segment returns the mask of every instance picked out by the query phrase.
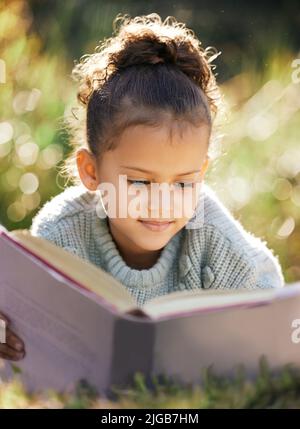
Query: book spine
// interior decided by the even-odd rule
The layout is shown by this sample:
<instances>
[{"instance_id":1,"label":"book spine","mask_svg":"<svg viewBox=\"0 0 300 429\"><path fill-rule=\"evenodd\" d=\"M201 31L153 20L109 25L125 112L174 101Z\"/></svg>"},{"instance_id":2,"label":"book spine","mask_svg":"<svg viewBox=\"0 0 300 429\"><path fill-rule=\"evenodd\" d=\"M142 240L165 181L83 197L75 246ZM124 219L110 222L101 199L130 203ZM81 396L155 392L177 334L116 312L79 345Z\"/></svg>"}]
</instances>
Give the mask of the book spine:
<instances>
[{"instance_id":1,"label":"book spine","mask_svg":"<svg viewBox=\"0 0 300 429\"><path fill-rule=\"evenodd\" d=\"M142 373L148 378L151 376L153 368L154 352L155 330L155 322L137 317L120 317L115 320L113 341L112 348L112 360L110 378L110 386L115 386L123 388L133 383L135 374L138 372Z\"/></svg>"}]
</instances>

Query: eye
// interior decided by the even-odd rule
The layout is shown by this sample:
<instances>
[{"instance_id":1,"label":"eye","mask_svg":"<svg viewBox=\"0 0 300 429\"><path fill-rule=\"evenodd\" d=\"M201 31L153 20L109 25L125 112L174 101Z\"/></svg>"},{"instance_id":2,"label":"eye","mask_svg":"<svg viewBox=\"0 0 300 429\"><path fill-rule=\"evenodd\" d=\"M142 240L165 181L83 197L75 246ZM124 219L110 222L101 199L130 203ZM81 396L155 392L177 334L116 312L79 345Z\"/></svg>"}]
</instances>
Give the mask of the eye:
<instances>
[{"instance_id":1,"label":"eye","mask_svg":"<svg viewBox=\"0 0 300 429\"><path fill-rule=\"evenodd\" d=\"M144 180L132 180L128 179L127 181L135 186L144 185L148 185L152 182ZM175 182L175 185L182 189L185 187L189 187L190 188L194 186L194 182Z\"/></svg>"},{"instance_id":2,"label":"eye","mask_svg":"<svg viewBox=\"0 0 300 429\"><path fill-rule=\"evenodd\" d=\"M179 185L180 188L188 187L190 187L188 188L193 187L194 183L195 182L178 182L176 183L175 184L175 185Z\"/></svg>"},{"instance_id":3,"label":"eye","mask_svg":"<svg viewBox=\"0 0 300 429\"><path fill-rule=\"evenodd\" d=\"M150 183L149 181L139 180L129 180L128 178L128 182L134 185L138 186L142 184L146 185Z\"/></svg>"}]
</instances>

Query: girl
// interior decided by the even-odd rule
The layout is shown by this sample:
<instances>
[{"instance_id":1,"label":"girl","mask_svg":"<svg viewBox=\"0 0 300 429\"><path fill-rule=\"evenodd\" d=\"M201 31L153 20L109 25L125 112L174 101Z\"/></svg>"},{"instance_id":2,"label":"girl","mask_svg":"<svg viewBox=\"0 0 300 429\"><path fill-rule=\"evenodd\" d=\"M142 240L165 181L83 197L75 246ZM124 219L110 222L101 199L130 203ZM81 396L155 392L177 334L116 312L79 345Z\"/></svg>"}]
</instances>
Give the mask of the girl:
<instances>
[{"instance_id":1,"label":"girl","mask_svg":"<svg viewBox=\"0 0 300 429\"><path fill-rule=\"evenodd\" d=\"M209 161L208 151L211 139L213 122L221 105L221 98L210 63L218 54L210 56L210 49L203 50L193 32L169 17L163 23L156 13L131 19L123 16L119 30L113 37L105 41L95 53L87 56L74 67L73 75L80 83L78 97L84 115L75 128L74 150L65 165L67 171L75 176L76 182L44 205L32 221L31 234L44 238L97 265L119 280L136 299L138 305L142 305L151 298L178 290L201 288L206 289L275 288L284 286L284 279L278 259L262 240L246 231L226 208L203 180ZM163 201L168 214L163 217L160 213L160 206L149 195L150 185L165 183L173 191L174 203ZM0 347L1 358L19 359L24 356L24 344L9 330L7 344ZM185 188L189 188L193 197L192 214L175 216L179 198ZM115 192L113 197L118 215L112 215L104 201L103 189L97 192L101 184L109 184ZM132 208L134 199L128 189L147 192L140 194L138 215L119 216L121 210ZM121 177L125 179L126 188L120 182ZM21 348L17 352L17 340Z\"/></svg>"}]
</instances>

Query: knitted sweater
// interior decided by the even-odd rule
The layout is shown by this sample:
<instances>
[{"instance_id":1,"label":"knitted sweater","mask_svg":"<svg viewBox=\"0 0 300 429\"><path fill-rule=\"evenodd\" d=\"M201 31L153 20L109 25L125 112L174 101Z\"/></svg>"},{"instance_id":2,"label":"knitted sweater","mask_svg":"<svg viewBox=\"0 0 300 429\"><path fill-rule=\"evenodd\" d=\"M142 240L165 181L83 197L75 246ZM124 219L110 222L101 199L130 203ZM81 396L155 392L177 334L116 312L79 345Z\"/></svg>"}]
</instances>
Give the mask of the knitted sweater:
<instances>
[{"instance_id":1,"label":"knitted sweater","mask_svg":"<svg viewBox=\"0 0 300 429\"><path fill-rule=\"evenodd\" d=\"M199 288L208 289L275 288L284 286L284 278L278 258L267 246L265 242L244 229L240 223L221 202L214 191L207 184L203 183L201 190L203 220L198 228L183 228L170 239L162 250L156 263L149 269L135 269L128 266L120 254L109 229L107 218L100 218L95 208L98 201L98 194L89 190L82 185L72 185L46 203L33 218L30 230L32 235L42 237L90 262L103 269L122 283L136 300L137 305L141 306L149 299L175 291Z\"/></svg>"}]
</instances>

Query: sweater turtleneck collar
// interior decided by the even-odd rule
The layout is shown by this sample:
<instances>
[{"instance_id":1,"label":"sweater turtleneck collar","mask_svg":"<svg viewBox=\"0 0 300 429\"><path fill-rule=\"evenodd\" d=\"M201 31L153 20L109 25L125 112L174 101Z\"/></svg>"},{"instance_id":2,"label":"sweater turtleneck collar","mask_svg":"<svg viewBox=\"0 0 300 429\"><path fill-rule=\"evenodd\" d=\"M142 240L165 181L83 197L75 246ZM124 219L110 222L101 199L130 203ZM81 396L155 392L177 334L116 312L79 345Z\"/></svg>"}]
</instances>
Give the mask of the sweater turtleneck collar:
<instances>
[{"instance_id":1,"label":"sweater turtleneck collar","mask_svg":"<svg viewBox=\"0 0 300 429\"><path fill-rule=\"evenodd\" d=\"M95 227L93 232L95 241L102 256L106 270L122 283L129 287L137 289L159 289L166 278L180 249L180 244L183 230L178 231L169 241L162 250L155 264L150 269L136 269L128 266L121 255L113 238L110 231L107 218L96 217Z\"/></svg>"}]
</instances>

